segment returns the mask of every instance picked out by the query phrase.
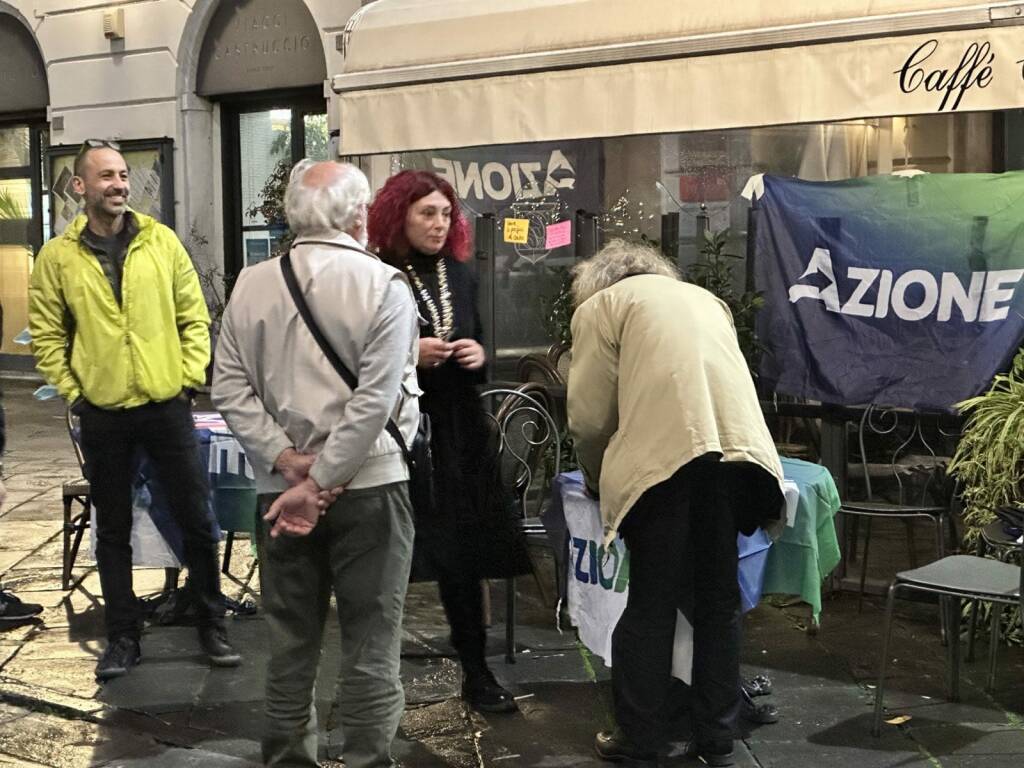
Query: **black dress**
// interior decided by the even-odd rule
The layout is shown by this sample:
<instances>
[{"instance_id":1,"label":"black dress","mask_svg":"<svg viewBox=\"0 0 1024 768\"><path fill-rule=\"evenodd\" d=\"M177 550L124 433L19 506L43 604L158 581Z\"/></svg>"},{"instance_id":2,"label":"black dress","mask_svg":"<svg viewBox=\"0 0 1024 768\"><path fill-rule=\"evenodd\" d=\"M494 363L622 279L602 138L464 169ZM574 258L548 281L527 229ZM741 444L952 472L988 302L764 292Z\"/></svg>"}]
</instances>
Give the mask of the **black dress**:
<instances>
[{"instance_id":1,"label":"black dress","mask_svg":"<svg viewBox=\"0 0 1024 768\"><path fill-rule=\"evenodd\" d=\"M431 419L437 509L431 520L418 520L413 580L434 580L449 570L479 578L503 578L529 572L524 546L516 530L510 493L499 482L496 461L499 440L494 422L485 412L478 393L486 379L486 367L467 371L453 357L436 368L417 368L421 390L420 408ZM468 265L446 257L445 262L453 315L452 342L468 338L482 342L482 327L478 310L476 279ZM438 289L437 258L414 253L409 261L440 313L441 309ZM437 336L426 303L414 286L420 317L427 321L420 331L421 338Z\"/></svg>"}]
</instances>

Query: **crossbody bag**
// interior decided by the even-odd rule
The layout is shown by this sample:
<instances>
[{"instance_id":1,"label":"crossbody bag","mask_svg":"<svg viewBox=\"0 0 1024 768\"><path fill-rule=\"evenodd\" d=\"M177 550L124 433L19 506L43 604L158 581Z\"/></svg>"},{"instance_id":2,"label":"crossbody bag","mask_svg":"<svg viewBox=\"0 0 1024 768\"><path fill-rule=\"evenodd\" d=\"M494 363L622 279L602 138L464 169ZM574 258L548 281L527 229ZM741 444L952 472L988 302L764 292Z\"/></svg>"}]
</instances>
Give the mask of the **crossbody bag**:
<instances>
[{"instance_id":1,"label":"crossbody bag","mask_svg":"<svg viewBox=\"0 0 1024 768\"><path fill-rule=\"evenodd\" d=\"M420 413L417 431L411 446L407 445L395 420L389 416L385 429L399 446L409 471L409 494L414 513L418 519L428 518L433 512L435 503L431 441L431 427L428 415ZM318 326L300 289L291 263L290 252L280 257L281 267L284 279L297 310L324 354L351 391L355 391L358 385L358 379L337 354ZM312 244L326 245L369 254L341 244L325 241Z\"/></svg>"}]
</instances>

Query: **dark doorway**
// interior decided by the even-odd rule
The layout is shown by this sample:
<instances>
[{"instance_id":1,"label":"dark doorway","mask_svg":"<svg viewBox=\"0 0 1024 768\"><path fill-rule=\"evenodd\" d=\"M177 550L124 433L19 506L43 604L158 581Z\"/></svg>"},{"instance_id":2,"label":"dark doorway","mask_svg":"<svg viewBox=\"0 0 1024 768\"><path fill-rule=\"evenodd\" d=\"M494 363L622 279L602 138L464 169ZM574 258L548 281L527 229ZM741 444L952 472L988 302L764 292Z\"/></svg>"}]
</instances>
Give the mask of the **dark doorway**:
<instances>
[{"instance_id":1,"label":"dark doorway","mask_svg":"<svg viewBox=\"0 0 1024 768\"><path fill-rule=\"evenodd\" d=\"M270 95L224 98L221 102L222 149L224 176L224 193L225 271L230 281L245 267L273 256L287 232L282 213L284 188L291 168L301 158L328 159L328 135L325 101L318 92L293 91Z\"/></svg>"}]
</instances>

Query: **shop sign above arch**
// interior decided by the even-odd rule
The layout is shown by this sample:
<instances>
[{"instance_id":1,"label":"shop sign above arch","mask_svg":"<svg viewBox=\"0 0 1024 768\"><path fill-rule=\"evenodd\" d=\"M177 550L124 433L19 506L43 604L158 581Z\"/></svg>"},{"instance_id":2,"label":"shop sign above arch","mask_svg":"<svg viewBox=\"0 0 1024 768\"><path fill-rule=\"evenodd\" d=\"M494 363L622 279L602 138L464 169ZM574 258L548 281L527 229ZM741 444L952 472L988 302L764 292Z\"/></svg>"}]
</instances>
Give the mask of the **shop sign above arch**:
<instances>
[{"instance_id":1,"label":"shop sign above arch","mask_svg":"<svg viewBox=\"0 0 1024 768\"><path fill-rule=\"evenodd\" d=\"M213 17L204 40L198 68L197 93L204 96L257 92L278 89L321 85L326 78L326 63L320 32L303 0L224 0Z\"/></svg>"},{"instance_id":2,"label":"shop sign above arch","mask_svg":"<svg viewBox=\"0 0 1024 768\"><path fill-rule=\"evenodd\" d=\"M0 10L0 112L7 113L33 112L43 110L47 107L49 100L45 65L30 31L15 17Z\"/></svg>"}]
</instances>

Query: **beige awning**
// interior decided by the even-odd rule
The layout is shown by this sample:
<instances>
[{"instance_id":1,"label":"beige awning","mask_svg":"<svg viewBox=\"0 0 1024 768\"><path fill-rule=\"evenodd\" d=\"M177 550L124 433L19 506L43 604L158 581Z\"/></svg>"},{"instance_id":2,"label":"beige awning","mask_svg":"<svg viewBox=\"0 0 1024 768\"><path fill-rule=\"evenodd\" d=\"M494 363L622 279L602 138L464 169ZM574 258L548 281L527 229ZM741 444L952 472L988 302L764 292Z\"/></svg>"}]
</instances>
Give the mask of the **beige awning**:
<instances>
[{"instance_id":1,"label":"beige awning","mask_svg":"<svg viewBox=\"0 0 1024 768\"><path fill-rule=\"evenodd\" d=\"M341 111L341 150L345 155L564 139L733 128L939 112L993 110L1024 106L1024 39L1022 3L966 4L949 0L797 0L711 4L699 0L506 0L497 4L471 0L379 0L358 12L345 32L345 71L331 79Z\"/></svg>"}]
</instances>

